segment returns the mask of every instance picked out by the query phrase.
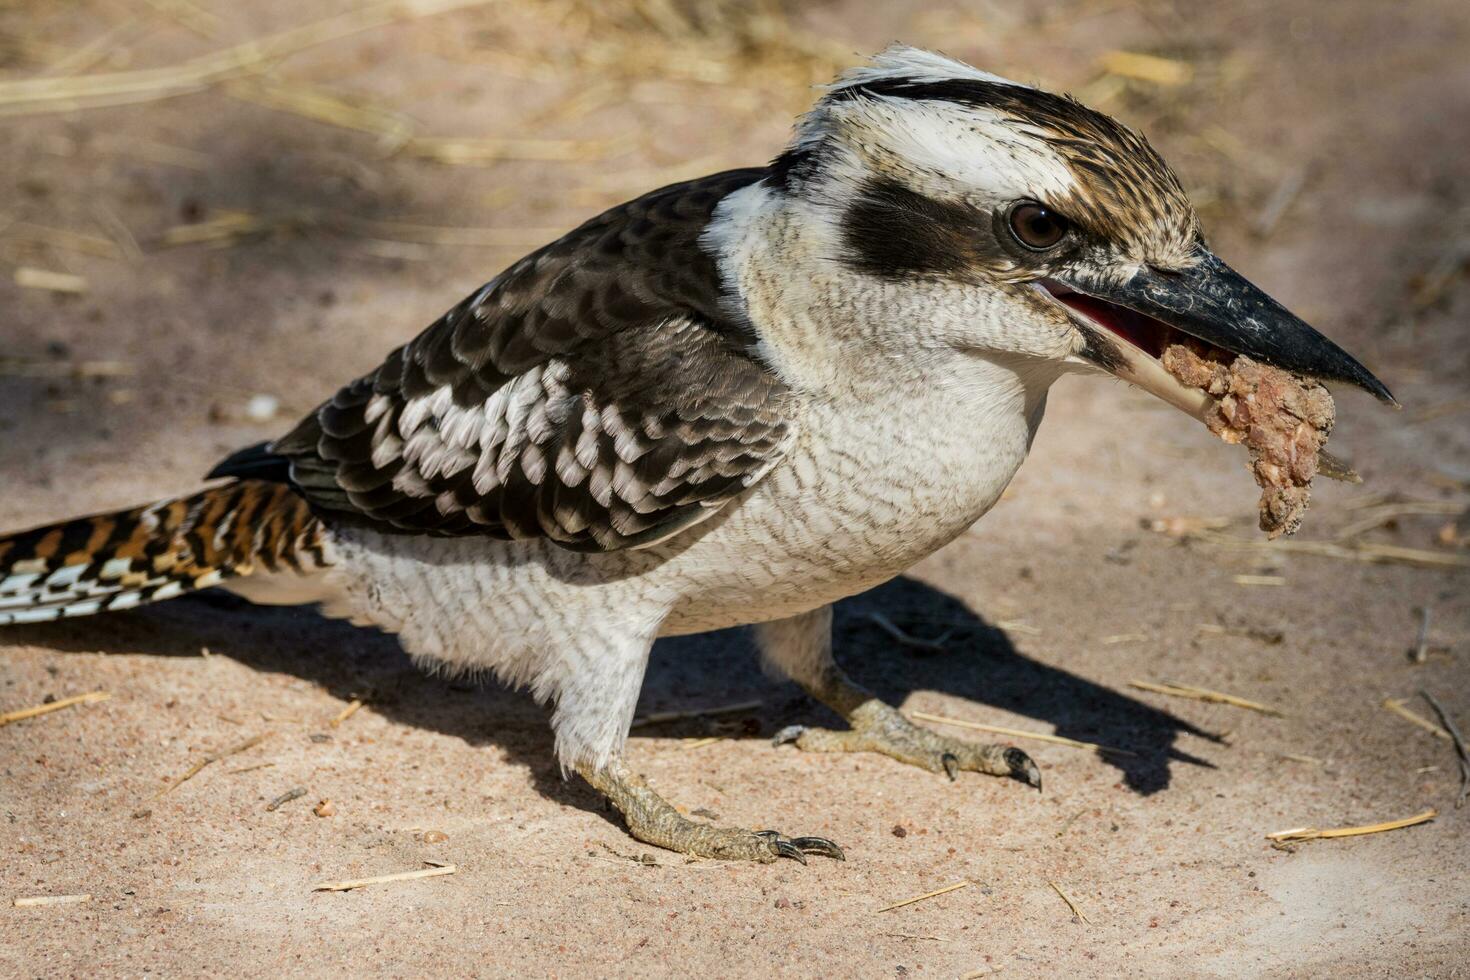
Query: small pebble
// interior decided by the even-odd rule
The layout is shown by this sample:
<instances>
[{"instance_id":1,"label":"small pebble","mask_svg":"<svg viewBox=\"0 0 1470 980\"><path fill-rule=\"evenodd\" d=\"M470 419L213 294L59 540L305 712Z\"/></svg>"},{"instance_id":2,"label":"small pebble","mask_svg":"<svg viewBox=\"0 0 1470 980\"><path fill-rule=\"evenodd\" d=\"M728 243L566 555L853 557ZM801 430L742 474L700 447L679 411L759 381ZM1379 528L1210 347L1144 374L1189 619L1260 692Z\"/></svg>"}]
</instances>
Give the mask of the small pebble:
<instances>
[{"instance_id":1,"label":"small pebble","mask_svg":"<svg viewBox=\"0 0 1470 980\"><path fill-rule=\"evenodd\" d=\"M906 837L908 833L907 829L901 825L895 825L891 832L893 836L900 838Z\"/></svg>"},{"instance_id":2,"label":"small pebble","mask_svg":"<svg viewBox=\"0 0 1470 980\"><path fill-rule=\"evenodd\" d=\"M448 840L448 835L441 831L435 830L429 830L424 832L422 839L424 843L431 844L442 843Z\"/></svg>"},{"instance_id":3,"label":"small pebble","mask_svg":"<svg viewBox=\"0 0 1470 980\"><path fill-rule=\"evenodd\" d=\"M336 814L335 804L329 799L322 799L313 809L314 814L319 817L330 817Z\"/></svg>"},{"instance_id":4,"label":"small pebble","mask_svg":"<svg viewBox=\"0 0 1470 980\"><path fill-rule=\"evenodd\" d=\"M266 422L274 418L278 412L280 407L279 399L271 395L265 394L258 394L251 397L247 403L245 413L248 419L255 422Z\"/></svg>"}]
</instances>

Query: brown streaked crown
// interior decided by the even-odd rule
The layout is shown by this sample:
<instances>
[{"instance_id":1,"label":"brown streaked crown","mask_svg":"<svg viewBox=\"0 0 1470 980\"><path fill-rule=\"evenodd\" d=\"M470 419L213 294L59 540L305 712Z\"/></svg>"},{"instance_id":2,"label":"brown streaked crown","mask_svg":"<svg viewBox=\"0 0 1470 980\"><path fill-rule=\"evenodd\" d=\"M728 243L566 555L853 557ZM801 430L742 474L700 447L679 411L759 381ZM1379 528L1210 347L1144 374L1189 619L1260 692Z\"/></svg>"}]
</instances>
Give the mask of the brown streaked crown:
<instances>
[{"instance_id":1,"label":"brown streaked crown","mask_svg":"<svg viewBox=\"0 0 1470 980\"><path fill-rule=\"evenodd\" d=\"M997 111L1034 132L1057 152L1075 176L1076 190L1070 199L1046 202L1092 233L1112 241L1155 262L1184 264L1200 236L1197 218L1177 176L1140 134L1105 114L1090 109L1073 98L1023 86L970 78L934 80L895 77L866 80L836 88L827 98L834 102L870 97L937 101Z\"/></svg>"}]
</instances>

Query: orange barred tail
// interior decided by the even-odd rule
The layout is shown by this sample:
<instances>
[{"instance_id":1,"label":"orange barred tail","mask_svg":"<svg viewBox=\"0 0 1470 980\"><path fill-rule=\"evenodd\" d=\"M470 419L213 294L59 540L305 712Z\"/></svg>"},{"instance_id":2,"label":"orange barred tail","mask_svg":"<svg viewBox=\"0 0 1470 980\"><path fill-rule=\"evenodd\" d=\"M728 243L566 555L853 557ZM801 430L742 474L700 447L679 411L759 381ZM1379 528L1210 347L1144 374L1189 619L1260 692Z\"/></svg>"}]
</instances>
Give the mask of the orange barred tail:
<instances>
[{"instance_id":1,"label":"orange barred tail","mask_svg":"<svg viewBox=\"0 0 1470 980\"><path fill-rule=\"evenodd\" d=\"M82 518L0 537L0 624L37 622L132 607L220 584L229 578L260 572L309 572L327 565L323 528L304 500L283 484L246 479L145 507Z\"/></svg>"}]
</instances>

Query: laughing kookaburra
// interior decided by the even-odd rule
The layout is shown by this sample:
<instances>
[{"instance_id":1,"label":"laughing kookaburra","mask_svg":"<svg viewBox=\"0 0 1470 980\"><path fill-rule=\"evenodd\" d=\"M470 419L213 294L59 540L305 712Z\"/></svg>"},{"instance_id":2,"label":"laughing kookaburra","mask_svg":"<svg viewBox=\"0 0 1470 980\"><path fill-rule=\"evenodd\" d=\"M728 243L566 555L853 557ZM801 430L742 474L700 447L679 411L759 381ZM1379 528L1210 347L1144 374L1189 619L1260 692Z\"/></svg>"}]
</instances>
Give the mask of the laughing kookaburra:
<instances>
[{"instance_id":1,"label":"laughing kookaburra","mask_svg":"<svg viewBox=\"0 0 1470 980\"><path fill-rule=\"evenodd\" d=\"M1080 104L917 49L895 47L840 78L799 122L792 142L769 167L735 170L659 189L601 214L509 267L273 442L237 452L208 475L221 481L189 497L0 537L0 623L32 622L134 606L217 585L259 602L305 603L395 632L415 658L454 670L487 670L553 704L556 755L619 808L635 838L692 855L761 861L843 853L826 839L714 826L686 818L625 764L623 748L655 639L752 623L765 661L846 719L847 729L789 728L777 738L809 752L874 752L939 773L980 772L1040 786L1039 770L1020 749L955 740L918 727L843 675L831 656L832 603L890 579L964 532L995 503L1027 455L1052 384L1067 372L1111 372L1178 404L1180 391L1142 335L1173 331L1296 373L1354 384L1387 398L1386 389L1353 358L1251 285L1210 253L1180 182L1140 134Z\"/></svg>"}]
</instances>

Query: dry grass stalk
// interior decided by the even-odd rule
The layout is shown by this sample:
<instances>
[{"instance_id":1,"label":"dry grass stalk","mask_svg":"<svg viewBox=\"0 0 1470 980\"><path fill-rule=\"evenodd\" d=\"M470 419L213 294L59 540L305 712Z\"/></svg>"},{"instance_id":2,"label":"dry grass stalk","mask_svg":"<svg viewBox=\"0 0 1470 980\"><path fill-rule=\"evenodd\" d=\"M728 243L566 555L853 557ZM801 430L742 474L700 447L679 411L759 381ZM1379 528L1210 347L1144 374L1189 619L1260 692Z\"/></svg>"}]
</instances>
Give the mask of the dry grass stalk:
<instances>
[{"instance_id":1,"label":"dry grass stalk","mask_svg":"<svg viewBox=\"0 0 1470 980\"><path fill-rule=\"evenodd\" d=\"M1099 67L1110 74L1163 86L1176 86L1188 83L1193 78L1194 72L1192 66L1182 61L1128 51L1115 50L1106 53L1099 60Z\"/></svg>"},{"instance_id":2,"label":"dry grass stalk","mask_svg":"<svg viewBox=\"0 0 1470 980\"><path fill-rule=\"evenodd\" d=\"M34 78L0 81L0 112L13 115L98 107L123 103L161 99L196 92L233 77L248 73L300 51L399 21L425 17L489 3L495 0L388 0L245 42L164 68L141 69L62 78Z\"/></svg>"},{"instance_id":3,"label":"dry grass stalk","mask_svg":"<svg viewBox=\"0 0 1470 980\"><path fill-rule=\"evenodd\" d=\"M965 880L927 893L902 900L876 910L874 914L882 913L930 899L967 887L971 884L970 880Z\"/></svg>"},{"instance_id":4,"label":"dry grass stalk","mask_svg":"<svg viewBox=\"0 0 1470 980\"><path fill-rule=\"evenodd\" d=\"M280 808L284 804L300 798L307 794L305 787L298 786L290 789L273 799L266 805L265 810L268 812L274 812Z\"/></svg>"},{"instance_id":5,"label":"dry grass stalk","mask_svg":"<svg viewBox=\"0 0 1470 980\"><path fill-rule=\"evenodd\" d=\"M112 239L20 221L7 224L4 230L4 240L52 248L57 250L117 260L125 256L124 250Z\"/></svg>"},{"instance_id":6,"label":"dry grass stalk","mask_svg":"<svg viewBox=\"0 0 1470 980\"><path fill-rule=\"evenodd\" d=\"M1042 630L1019 620L1002 620L994 623L995 627L1004 632L1025 635L1038 636L1042 635Z\"/></svg>"},{"instance_id":7,"label":"dry grass stalk","mask_svg":"<svg viewBox=\"0 0 1470 980\"><path fill-rule=\"evenodd\" d=\"M681 745L681 749L690 750L700 748L706 746L725 740L725 736L709 736L709 737L689 739L685 740Z\"/></svg>"},{"instance_id":8,"label":"dry grass stalk","mask_svg":"<svg viewBox=\"0 0 1470 980\"><path fill-rule=\"evenodd\" d=\"M1232 575L1232 580L1235 584L1252 587L1278 587L1287 585L1287 581L1283 576L1275 575L1241 574Z\"/></svg>"},{"instance_id":9,"label":"dry grass stalk","mask_svg":"<svg viewBox=\"0 0 1470 980\"><path fill-rule=\"evenodd\" d=\"M298 223L290 219L274 218L234 210L221 212L207 220L194 223L176 225L166 229L156 243L162 247L172 247L203 244L212 245L233 244L247 237L264 234L290 227Z\"/></svg>"},{"instance_id":10,"label":"dry grass stalk","mask_svg":"<svg viewBox=\"0 0 1470 980\"><path fill-rule=\"evenodd\" d=\"M1462 736L1448 712L1438 700L1427 691L1421 690L1420 694L1429 703L1436 713L1444 729L1448 732L1457 755L1460 773L1460 790L1455 804L1457 809L1461 807L1470 793L1470 753Z\"/></svg>"},{"instance_id":11,"label":"dry grass stalk","mask_svg":"<svg viewBox=\"0 0 1470 980\"><path fill-rule=\"evenodd\" d=\"M449 138L415 137L406 141L402 148L404 154L449 165L488 165L510 160L541 162L590 162L602 160L626 149L626 145L618 141L522 138Z\"/></svg>"},{"instance_id":12,"label":"dry grass stalk","mask_svg":"<svg viewBox=\"0 0 1470 980\"><path fill-rule=\"evenodd\" d=\"M1090 920L1086 916L1071 898L1064 892L1060 886L1053 881L1047 881L1051 888L1059 895L1069 908L1078 922L1082 924L1090 924Z\"/></svg>"},{"instance_id":13,"label":"dry grass stalk","mask_svg":"<svg viewBox=\"0 0 1470 980\"><path fill-rule=\"evenodd\" d=\"M1325 760L1316 757L1300 754L1282 753L1280 757L1285 760L1298 762L1306 764L1321 766L1326 764Z\"/></svg>"},{"instance_id":14,"label":"dry grass stalk","mask_svg":"<svg viewBox=\"0 0 1470 980\"><path fill-rule=\"evenodd\" d=\"M1129 685L1136 689L1172 696L1212 703L1223 704L1254 711L1276 717L1284 717L1282 712L1270 706L1229 694L1188 685L1149 682L1135 679L1129 681Z\"/></svg>"},{"instance_id":15,"label":"dry grass stalk","mask_svg":"<svg viewBox=\"0 0 1470 980\"><path fill-rule=\"evenodd\" d=\"M1470 556L1413 548L1367 542L1358 542L1348 545L1322 541L1288 539L1284 538L1273 541L1254 541L1203 530L1187 536L1205 543L1221 547L1261 551L1303 554L1370 563L1390 563L1433 568L1470 568Z\"/></svg>"},{"instance_id":16,"label":"dry grass stalk","mask_svg":"<svg viewBox=\"0 0 1470 980\"><path fill-rule=\"evenodd\" d=\"M29 907L54 906L86 903L92 901L92 896L88 894L73 894L71 895L56 895L25 897L18 897L13 900L13 906L18 908Z\"/></svg>"},{"instance_id":17,"label":"dry grass stalk","mask_svg":"<svg viewBox=\"0 0 1470 980\"><path fill-rule=\"evenodd\" d=\"M1385 832L1425 823L1437 817L1437 810L1431 808L1423 812L1408 818L1369 825L1352 827L1345 827L1323 830L1307 827L1290 829L1267 834L1266 838L1276 842L1288 842L1356 836Z\"/></svg>"},{"instance_id":18,"label":"dry grass stalk","mask_svg":"<svg viewBox=\"0 0 1470 980\"><path fill-rule=\"evenodd\" d=\"M1253 230L1260 239L1269 238L1278 225L1281 219L1299 195L1306 183L1309 170L1304 166L1298 166L1287 173L1278 184L1272 194L1267 200L1256 220Z\"/></svg>"},{"instance_id":19,"label":"dry grass stalk","mask_svg":"<svg viewBox=\"0 0 1470 980\"><path fill-rule=\"evenodd\" d=\"M209 755L193 764L187 771L176 780L157 792L151 799L157 799L170 792L192 778L209 765L247 750L261 743L273 733L268 731L222 751Z\"/></svg>"},{"instance_id":20,"label":"dry grass stalk","mask_svg":"<svg viewBox=\"0 0 1470 980\"><path fill-rule=\"evenodd\" d=\"M97 202L92 209L98 223L108 234L109 238L123 256L130 261L138 261L144 258L143 252L131 230L121 218L103 203Z\"/></svg>"},{"instance_id":21,"label":"dry grass stalk","mask_svg":"<svg viewBox=\"0 0 1470 980\"><path fill-rule=\"evenodd\" d=\"M52 702L0 714L0 727L81 704L89 704L107 700L112 696L110 692L99 690L56 700Z\"/></svg>"},{"instance_id":22,"label":"dry grass stalk","mask_svg":"<svg viewBox=\"0 0 1470 980\"><path fill-rule=\"evenodd\" d=\"M334 728L338 727L363 707L363 700L354 698L343 710L330 721L330 726Z\"/></svg>"},{"instance_id":23,"label":"dry grass stalk","mask_svg":"<svg viewBox=\"0 0 1470 980\"><path fill-rule=\"evenodd\" d=\"M1447 741L1453 741L1449 732L1427 719L1405 707L1405 699L1385 699L1382 703L1382 707L1394 713L1438 738Z\"/></svg>"},{"instance_id":24,"label":"dry grass stalk","mask_svg":"<svg viewBox=\"0 0 1470 980\"><path fill-rule=\"evenodd\" d=\"M878 612L872 612L866 617L902 646L934 652L942 652L945 648L945 644L953 634L953 629L947 631L936 639L925 639L913 636L904 631L883 614Z\"/></svg>"},{"instance_id":25,"label":"dry grass stalk","mask_svg":"<svg viewBox=\"0 0 1470 980\"><path fill-rule=\"evenodd\" d=\"M387 154L396 151L411 140L414 128L413 122L403 115L385 108L348 100L318 88L258 78L249 78L228 82L223 89L226 93L239 99L344 128L369 133L378 137L381 150Z\"/></svg>"},{"instance_id":26,"label":"dry grass stalk","mask_svg":"<svg viewBox=\"0 0 1470 980\"><path fill-rule=\"evenodd\" d=\"M196 5L188 0L143 0L156 11L176 21L187 29L207 39L215 39L224 23L218 16Z\"/></svg>"},{"instance_id":27,"label":"dry grass stalk","mask_svg":"<svg viewBox=\"0 0 1470 980\"><path fill-rule=\"evenodd\" d=\"M1335 537L1340 541L1353 538L1405 516L1427 515L1432 516L1459 516L1468 508L1465 503L1448 501L1401 501L1380 504L1363 510L1363 516L1340 529Z\"/></svg>"},{"instance_id":28,"label":"dry grass stalk","mask_svg":"<svg viewBox=\"0 0 1470 980\"><path fill-rule=\"evenodd\" d=\"M1137 754L1130 751L1049 734L989 725L918 711L905 712L911 719L943 724L1018 738L1028 738L1071 747L1131 756Z\"/></svg>"},{"instance_id":29,"label":"dry grass stalk","mask_svg":"<svg viewBox=\"0 0 1470 980\"><path fill-rule=\"evenodd\" d=\"M32 34L20 35L7 32L0 32L0 53L18 60L43 65L54 63L66 57L74 49L64 46L56 45Z\"/></svg>"},{"instance_id":30,"label":"dry grass stalk","mask_svg":"<svg viewBox=\"0 0 1470 980\"><path fill-rule=\"evenodd\" d=\"M739 713L760 708L764 703L760 700L752 700L726 705L700 709L658 712L635 718L630 727L638 727L694 718Z\"/></svg>"},{"instance_id":31,"label":"dry grass stalk","mask_svg":"<svg viewBox=\"0 0 1470 980\"><path fill-rule=\"evenodd\" d=\"M315 886L312 891L330 891L335 892L348 891L372 885L456 874L458 869L454 864L438 864L427 862L430 866L419 870L403 872L351 880L323 883Z\"/></svg>"},{"instance_id":32,"label":"dry grass stalk","mask_svg":"<svg viewBox=\"0 0 1470 980\"><path fill-rule=\"evenodd\" d=\"M1141 642L1149 639L1148 635L1143 633L1127 633L1106 636L1102 638L1100 642L1104 645L1115 645L1124 643Z\"/></svg>"},{"instance_id":33,"label":"dry grass stalk","mask_svg":"<svg viewBox=\"0 0 1470 980\"><path fill-rule=\"evenodd\" d=\"M108 28L81 47L73 49L47 66L43 74L53 77L73 76L91 69L113 54L120 46L134 39L147 25L137 18L128 18Z\"/></svg>"},{"instance_id":34,"label":"dry grass stalk","mask_svg":"<svg viewBox=\"0 0 1470 980\"><path fill-rule=\"evenodd\" d=\"M23 266L16 269L14 273L14 283L20 287L73 295L85 294L88 290L88 281L82 276Z\"/></svg>"}]
</instances>

